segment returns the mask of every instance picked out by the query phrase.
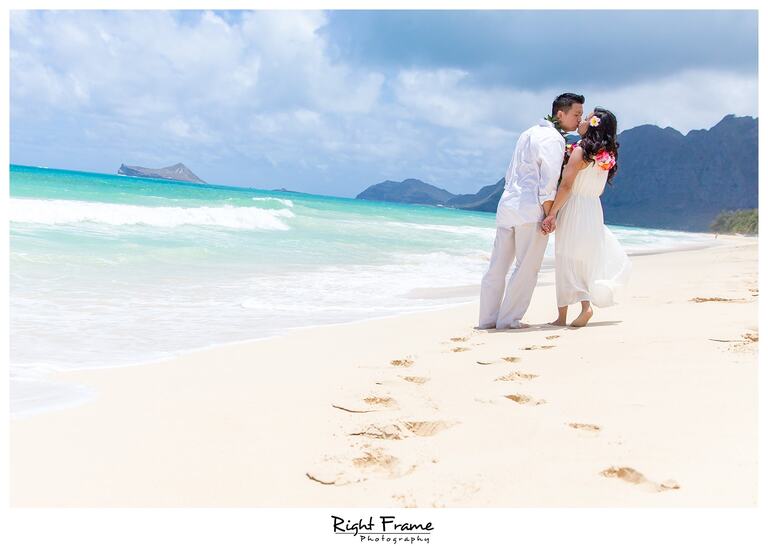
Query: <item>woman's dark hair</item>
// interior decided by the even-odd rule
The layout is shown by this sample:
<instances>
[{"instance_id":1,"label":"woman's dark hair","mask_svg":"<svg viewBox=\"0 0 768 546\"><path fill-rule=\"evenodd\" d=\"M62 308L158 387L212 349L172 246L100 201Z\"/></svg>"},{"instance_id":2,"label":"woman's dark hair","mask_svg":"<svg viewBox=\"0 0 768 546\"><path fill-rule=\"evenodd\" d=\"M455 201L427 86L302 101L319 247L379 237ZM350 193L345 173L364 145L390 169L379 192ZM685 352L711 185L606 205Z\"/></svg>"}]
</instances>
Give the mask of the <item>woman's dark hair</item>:
<instances>
[{"instance_id":1,"label":"woman's dark hair","mask_svg":"<svg viewBox=\"0 0 768 546\"><path fill-rule=\"evenodd\" d=\"M570 110L571 106L576 103L580 104L584 104L585 100L584 96L572 93L563 93L555 98L552 104L552 111L551 113L552 117L556 117L559 110L566 112Z\"/></svg>"},{"instance_id":2,"label":"woman's dark hair","mask_svg":"<svg viewBox=\"0 0 768 546\"><path fill-rule=\"evenodd\" d=\"M596 127L589 124L586 132L579 144L584 153L584 161L594 164L594 159L601 151L605 150L614 155L616 163L610 170L608 176L608 184L612 180L618 169L618 152L619 144L617 141L617 121L615 115L607 109L596 107L593 111L594 115L601 121Z\"/></svg>"}]
</instances>

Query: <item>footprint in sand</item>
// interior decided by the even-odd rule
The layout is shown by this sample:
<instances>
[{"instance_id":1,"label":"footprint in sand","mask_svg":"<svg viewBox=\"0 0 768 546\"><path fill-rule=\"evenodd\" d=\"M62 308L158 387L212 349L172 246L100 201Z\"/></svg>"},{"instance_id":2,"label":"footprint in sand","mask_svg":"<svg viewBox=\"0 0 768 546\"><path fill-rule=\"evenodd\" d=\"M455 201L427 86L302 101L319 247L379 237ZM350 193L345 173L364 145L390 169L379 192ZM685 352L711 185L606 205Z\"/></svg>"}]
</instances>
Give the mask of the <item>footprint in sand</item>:
<instances>
[{"instance_id":1,"label":"footprint in sand","mask_svg":"<svg viewBox=\"0 0 768 546\"><path fill-rule=\"evenodd\" d=\"M454 337L449 339L451 340L449 341L456 342L464 342L468 341L469 338L467 337Z\"/></svg>"},{"instance_id":2,"label":"footprint in sand","mask_svg":"<svg viewBox=\"0 0 768 546\"><path fill-rule=\"evenodd\" d=\"M751 343L758 342L759 338L758 333L756 332L748 332L744 334L742 334L742 338L747 342L745 343Z\"/></svg>"},{"instance_id":3,"label":"footprint in sand","mask_svg":"<svg viewBox=\"0 0 768 546\"><path fill-rule=\"evenodd\" d=\"M386 453L383 449L372 447L363 451L362 456L352 459L353 464L359 468L371 469L377 471L382 472L389 477L396 477L401 474L398 472L399 460L395 457Z\"/></svg>"},{"instance_id":4,"label":"footprint in sand","mask_svg":"<svg viewBox=\"0 0 768 546\"><path fill-rule=\"evenodd\" d=\"M399 459L389 454L383 449L365 444L360 453L350 459L346 457L327 457L314 469L305 473L308 479L324 485L343 485L365 481L372 476L390 479L398 478L412 472L416 469L416 465L404 466Z\"/></svg>"},{"instance_id":5,"label":"footprint in sand","mask_svg":"<svg viewBox=\"0 0 768 546\"><path fill-rule=\"evenodd\" d=\"M665 480L664 482L658 483L648 480L643 474L632 468L628 467L613 467L603 470L600 474L605 477L619 479L634 485L640 485L647 489L660 492L669 490L680 489L679 484L673 480Z\"/></svg>"},{"instance_id":6,"label":"footprint in sand","mask_svg":"<svg viewBox=\"0 0 768 546\"><path fill-rule=\"evenodd\" d=\"M759 334L755 331L747 332L741 335L741 339L729 339L707 338L711 341L729 344L727 348L729 351L744 352L752 350L755 346L753 344L759 342Z\"/></svg>"},{"instance_id":7,"label":"footprint in sand","mask_svg":"<svg viewBox=\"0 0 768 546\"><path fill-rule=\"evenodd\" d=\"M390 365L398 367L409 367L413 365L414 361L413 360L408 358L403 359L391 360Z\"/></svg>"},{"instance_id":8,"label":"footprint in sand","mask_svg":"<svg viewBox=\"0 0 768 546\"><path fill-rule=\"evenodd\" d=\"M361 430L351 433L350 436L361 436L378 439L389 440L402 440L414 436L419 436L424 437L433 436L444 430L453 426L458 423L444 421L399 421L394 423L380 424L370 424Z\"/></svg>"},{"instance_id":9,"label":"footprint in sand","mask_svg":"<svg viewBox=\"0 0 768 546\"><path fill-rule=\"evenodd\" d=\"M557 335L549 335L551 336L546 336L546 339L549 340L557 339L561 336Z\"/></svg>"},{"instance_id":10,"label":"footprint in sand","mask_svg":"<svg viewBox=\"0 0 768 546\"><path fill-rule=\"evenodd\" d=\"M341 402L336 404L332 404L332 407L350 413L370 413L384 410L386 408L393 408L395 409L399 407L397 403L392 397L383 396L370 395L359 400L353 400L349 402Z\"/></svg>"},{"instance_id":11,"label":"footprint in sand","mask_svg":"<svg viewBox=\"0 0 768 546\"><path fill-rule=\"evenodd\" d=\"M475 362L479 365L483 365L485 366L488 365L499 364L503 362L508 363L516 363L521 360L519 357L509 356L507 357L503 357L499 360L491 361L484 361L478 360Z\"/></svg>"},{"instance_id":12,"label":"footprint in sand","mask_svg":"<svg viewBox=\"0 0 768 546\"><path fill-rule=\"evenodd\" d=\"M398 376L400 377L404 380L412 383L421 385L422 384L426 383L431 378L426 377L416 376Z\"/></svg>"},{"instance_id":13,"label":"footprint in sand","mask_svg":"<svg viewBox=\"0 0 768 546\"><path fill-rule=\"evenodd\" d=\"M597 425L582 423L568 423L569 427L579 430L583 430L593 432L599 432L601 429L601 427Z\"/></svg>"},{"instance_id":14,"label":"footprint in sand","mask_svg":"<svg viewBox=\"0 0 768 546\"><path fill-rule=\"evenodd\" d=\"M505 397L519 404L524 405L538 405L546 403L546 401L542 399L534 399L528 395L520 394L508 394L510 395L505 395Z\"/></svg>"},{"instance_id":15,"label":"footprint in sand","mask_svg":"<svg viewBox=\"0 0 768 546\"><path fill-rule=\"evenodd\" d=\"M759 340L758 332L747 332L741 335L742 340L732 344L728 347L730 351L741 352L751 352L756 350L757 344Z\"/></svg>"},{"instance_id":16,"label":"footprint in sand","mask_svg":"<svg viewBox=\"0 0 768 546\"><path fill-rule=\"evenodd\" d=\"M382 406L387 407L398 407L397 402L392 398L388 396L381 397L377 396L369 396L363 399L364 402L370 405Z\"/></svg>"},{"instance_id":17,"label":"footprint in sand","mask_svg":"<svg viewBox=\"0 0 768 546\"><path fill-rule=\"evenodd\" d=\"M372 438L390 440L401 440L406 438L407 434L399 424L394 423L384 425L372 424L367 426L361 431L350 433L350 436L362 436Z\"/></svg>"},{"instance_id":18,"label":"footprint in sand","mask_svg":"<svg viewBox=\"0 0 768 546\"><path fill-rule=\"evenodd\" d=\"M455 347L450 350L453 352L461 352L468 351L471 349L464 347Z\"/></svg>"},{"instance_id":19,"label":"footprint in sand","mask_svg":"<svg viewBox=\"0 0 768 546\"><path fill-rule=\"evenodd\" d=\"M556 347L553 345L533 345L525 347L524 346L523 350L533 350L546 349L550 349Z\"/></svg>"},{"instance_id":20,"label":"footprint in sand","mask_svg":"<svg viewBox=\"0 0 768 546\"><path fill-rule=\"evenodd\" d=\"M404 424L410 432L418 436L432 436L442 431L455 425L455 423L444 421L405 421Z\"/></svg>"},{"instance_id":21,"label":"footprint in sand","mask_svg":"<svg viewBox=\"0 0 768 546\"><path fill-rule=\"evenodd\" d=\"M751 343L759 341L759 335L755 332L747 332L741 336L742 340L736 339L725 339L709 338L710 341L732 343Z\"/></svg>"},{"instance_id":22,"label":"footprint in sand","mask_svg":"<svg viewBox=\"0 0 768 546\"><path fill-rule=\"evenodd\" d=\"M515 371L500 377L496 378L495 381L528 381L538 377L538 375L529 373L524 373Z\"/></svg>"}]
</instances>

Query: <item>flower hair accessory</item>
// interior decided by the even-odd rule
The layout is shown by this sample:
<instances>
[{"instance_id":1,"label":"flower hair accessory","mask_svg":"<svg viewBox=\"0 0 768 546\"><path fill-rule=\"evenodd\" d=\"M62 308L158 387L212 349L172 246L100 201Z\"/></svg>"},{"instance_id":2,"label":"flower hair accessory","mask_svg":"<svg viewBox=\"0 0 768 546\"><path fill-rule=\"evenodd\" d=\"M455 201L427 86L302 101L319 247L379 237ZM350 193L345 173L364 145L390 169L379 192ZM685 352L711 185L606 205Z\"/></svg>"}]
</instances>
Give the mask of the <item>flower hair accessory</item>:
<instances>
[{"instance_id":1,"label":"flower hair accessory","mask_svg":"<svg viewBox=\"0 0 768 546\"><path fill-rule=\"evenodd\" d=\"M603 150L594 157L595 161L598 166L604 170L611 170L615 166L616 162L614 155L606 150Z\"/></svg>"},{"instance_id":2,"label":"flower hair accessory","mask_svg":"<svg viewBox=\"0 0 768 546\"><path fill-rule=\"evenodd\" d=\"M600 118L594 115L590 118L589 122L589 126L595 127L599 126L601 122Z\"/></svg>"}]
</instances>

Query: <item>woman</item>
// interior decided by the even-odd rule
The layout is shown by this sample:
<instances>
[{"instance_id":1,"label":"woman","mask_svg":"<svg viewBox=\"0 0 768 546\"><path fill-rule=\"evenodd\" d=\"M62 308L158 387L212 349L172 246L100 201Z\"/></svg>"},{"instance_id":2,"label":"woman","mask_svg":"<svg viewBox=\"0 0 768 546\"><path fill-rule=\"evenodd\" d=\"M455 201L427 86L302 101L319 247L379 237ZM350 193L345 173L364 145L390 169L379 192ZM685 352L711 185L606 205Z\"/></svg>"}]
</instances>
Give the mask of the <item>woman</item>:
<instances>
[{"instance_id":1,"label":"woman","mask_svg":"<svg viewBox=\"0 0 768 546\"><path fill-rule=\"evenodd\" d=\"M592 304L598 307L605 307L616 303L616 293L627 283L631 267L628 257L612 233L603 225L603 212L599 197L617 171L618 145L616 138L617 124L614 114L604 108L595 108L579 126L578 131L582 139L574 145L566 166L551 210L541 225L545 232L555 231L555 270L558 318L550 324L564 326L569 305L581 302L581 312L571 325L577 327L585 326L593 316Z\"/></svg>"}]
</instances>

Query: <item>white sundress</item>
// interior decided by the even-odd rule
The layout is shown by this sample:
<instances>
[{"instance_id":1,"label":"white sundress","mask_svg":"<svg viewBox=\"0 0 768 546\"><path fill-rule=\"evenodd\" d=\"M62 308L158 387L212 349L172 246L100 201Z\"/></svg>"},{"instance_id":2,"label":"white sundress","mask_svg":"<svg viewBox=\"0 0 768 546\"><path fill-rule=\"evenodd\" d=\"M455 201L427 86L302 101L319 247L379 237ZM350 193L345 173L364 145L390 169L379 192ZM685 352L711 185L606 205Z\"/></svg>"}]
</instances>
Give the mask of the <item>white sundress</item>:
<instances>
[{"instance_id":1,"label":"white sundress","mask_svg":"<svg viewBox=\"0 0 768 546\"><path fill-rule=\"evenodd\" d=\"M605 227L600 197L607 181L608 172L593 162L577 173L569 198L558 214L555 232L555 271L557 306L561 307L587 300L599 308L616 304L627 285L631 271L631 262L613 233Z\"/></svg>"}]
</instances>

